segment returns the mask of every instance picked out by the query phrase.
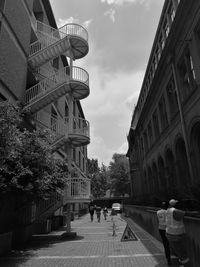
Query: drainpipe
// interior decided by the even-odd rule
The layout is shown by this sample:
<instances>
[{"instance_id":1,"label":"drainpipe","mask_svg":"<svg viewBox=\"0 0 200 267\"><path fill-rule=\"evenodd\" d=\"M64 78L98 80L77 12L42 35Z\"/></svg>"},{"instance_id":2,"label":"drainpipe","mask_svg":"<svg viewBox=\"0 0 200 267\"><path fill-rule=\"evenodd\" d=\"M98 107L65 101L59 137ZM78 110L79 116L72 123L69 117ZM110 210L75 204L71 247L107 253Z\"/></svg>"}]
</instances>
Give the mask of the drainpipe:
<instances>
[{"instance_id":1,"label":"drainpipe","mask_svg":"<svg viewBox=\"0 0 200 267\"><path fill-rule=\"evenodd\" d=\"M68 166L69 174L70 184L68 185L68 189L66 193L70 195L69 197L71 197L71 180L72 162L72 146L69 140L68 140L65 146L66 152L67 152ZM73 97L71 91L69 94L69 126L68 131L71 132L72 132L73 128ZM67 214L67 230L66 228L67 233L70 233L71 231L71 216L70 203L68 203L66 204ZM72 78L73 64L72 54L70 57L70 79Z\"/></svg>"},{"instance_id":2,"label":"drainpipe","mask_svg":"<svg viewBox=\"0 0 200 267\"><path fill-rule=\"evenodd\" d=\"M66 152L67 152L68 166L69 175L68 177L70 180L69 186L68 184L67 187L66 194L69 194L70 196L66 196L67 198L71 196L71 172L72 167L71 164L72 160L71 153L72 155L71 151L72 151L71 145L68 141L65 146ZM67 215L66 222L67 226L66 231L68 234L71 230L71 216L70 203L66 203L66 211Z\"/></svg>"},{"instance_id":3,"label":"drainpipe","mask_svg":"<svg viewBox=\"0 0 200 267\"><path fill-rule=\"evenodd\" d=\"M185 140L186 154L187 158L189 167L189 173L193 184L194 180L194 176L191 161L189 149L189 145L186 128L185 123L182 106L181 103L181 97L179 87L180 89L179 83L177 77L177 68L172 58L171 62L172 70L174 78L175 84L175 88L177 95L178 106L180 115L181 125L183 134L184 142Z\"/></svg>"}]
</instances>

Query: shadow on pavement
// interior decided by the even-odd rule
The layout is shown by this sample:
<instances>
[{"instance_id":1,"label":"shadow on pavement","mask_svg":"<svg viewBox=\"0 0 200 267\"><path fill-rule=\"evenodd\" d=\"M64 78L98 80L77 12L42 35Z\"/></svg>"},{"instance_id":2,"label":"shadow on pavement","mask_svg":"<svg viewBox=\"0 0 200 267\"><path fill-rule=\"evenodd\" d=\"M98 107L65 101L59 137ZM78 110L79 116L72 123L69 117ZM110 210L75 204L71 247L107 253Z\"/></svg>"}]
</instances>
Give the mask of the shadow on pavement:
<instances>
[{"instance_id":1,"label":"shadow on pavement","mask_svg":"<svg viewBox=\"0 0 200 267\"><path fill-rule=\"evenodd\" d=\"M26 266L26 262L35 257L38 256L37 251L41 249L42 248L47 248L52 247L55 245L53 244L64 243L70 241L75 241L84 239L84 237L82 236L77 236L74 238L69 239L71 238L56 240L52 240L34 241L30 241L23 246L19 246L12 250L8 253L3 255L4 256L0 256L0 266L3 267L24 267Z\"/></svg>"},{"instance_id":2,"label":"shadow on pavement","mask_svg":"<svg viewBox=\"0 0 200 267\"><path fill-rule=\"evenodd\" d=\"M135 231L136 236L138 237L140 242L144 245L147 250L157 262L158 263L154 266L157 267L168 267L167 262L163 249L161 249L154 243L153 238L155 237L149 238L149 235L151 234L148 233L139 226L140 227L137 227L137 223L130 217L126 217L122 216L123 219L130 225L133 232ZM172 267L176 267L180 265L177 265L177 261L176 259L172 259ZM131 225L131 220L133 223L133 225ZM157 241L158 240L154 241L157 242Z\"/></svg>"}]
</instances>

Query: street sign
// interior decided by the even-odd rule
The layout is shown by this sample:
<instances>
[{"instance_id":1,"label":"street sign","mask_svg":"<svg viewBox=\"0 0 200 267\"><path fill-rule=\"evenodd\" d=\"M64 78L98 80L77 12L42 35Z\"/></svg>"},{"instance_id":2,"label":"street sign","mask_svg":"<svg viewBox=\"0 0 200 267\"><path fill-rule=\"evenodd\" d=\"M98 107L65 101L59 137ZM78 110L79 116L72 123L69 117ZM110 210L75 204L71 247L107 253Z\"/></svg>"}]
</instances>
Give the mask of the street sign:
<instances>
[{"instance_id":1,"label":"street sign","mask_svg":"<svg viewBox=\"0 0 200 267\"><path fill-rule=\"evenodd\" d=\"M136 241L137 239L135 235L130 228L128 224L127 225L122 236L121 241Z\"/></svg>"}]
</instances>

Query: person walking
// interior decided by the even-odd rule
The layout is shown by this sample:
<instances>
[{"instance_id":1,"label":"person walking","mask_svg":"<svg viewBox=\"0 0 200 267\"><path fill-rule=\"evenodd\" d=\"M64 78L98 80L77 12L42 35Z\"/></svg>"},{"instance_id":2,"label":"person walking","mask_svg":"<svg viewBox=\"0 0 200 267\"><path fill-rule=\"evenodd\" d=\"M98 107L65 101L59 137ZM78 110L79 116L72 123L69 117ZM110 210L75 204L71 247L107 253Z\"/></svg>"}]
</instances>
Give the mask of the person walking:
<instances>
[{"instance_id":1,"label":"person walking","mask_svg":"<svg viewBox=\"0 0 200 267\"><path fill-rule=\"evenodd\" d=\"M166 236L166 220L167 204L166 202L162 202L161 205L161 209L157 211L158 225L159 234L160 234L164 248L165 252L165 255L167 260L168 266L171 266L171 260L170 249L169 242Z\"/></svg>"},{"instance_id":2,"label":"person walking","mask_svg":"<svg viewBox=\"0 0 200 267\"><path fill-rule=\"evenodd\" d=\"M89 210L91 222L93 222L93 219L95 207L92 201L89 206Z\"/></svg>"},{"instance_id":3,"label":"person walking","mask_svg":"<svg viewBox=\"0 0 200 267\"><path fill-rule=\"evenodd\" d=\"M186 266L189 267L189 258L187 254L186 244L186 240L185 227L183 221L183 219L186 213L184 213L186 212L176 208L176 204L178 203L178 200L172 199L169 202L169 206L166 212L166 236L169 241L169 244L171 249L179 259L180 267Z\"/></svg>"},{"instance_id":4,"label":"person walking","mask_svg":"<svg viewBox=\"0 0 200 267\"><path fill-rule=\"evenodd\" d=\"M107 207L104 207L103 211L104 219L106 220L107 219L108 211Z\"/></svg>"},{"instance_id":5,"label":"person walking","mask_svg":"<svg viewBox=\"0 0 200 267\"><path fill-rule=\"evenodd\" d=\"M101 207L99 206L97 206L96 209L97 221L100 222L101 216Z\"/></svg>"}]
</instances>

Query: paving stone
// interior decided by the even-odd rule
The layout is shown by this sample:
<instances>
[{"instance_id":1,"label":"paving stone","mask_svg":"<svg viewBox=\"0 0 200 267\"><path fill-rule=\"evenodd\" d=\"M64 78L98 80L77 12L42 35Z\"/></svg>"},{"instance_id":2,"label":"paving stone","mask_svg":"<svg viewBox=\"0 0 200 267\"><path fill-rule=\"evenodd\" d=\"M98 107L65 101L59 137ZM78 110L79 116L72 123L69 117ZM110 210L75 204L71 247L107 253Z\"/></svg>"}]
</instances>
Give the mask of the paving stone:
<instances>
[{"instance_id":1,"label":"paving stone","mask_svg":"<svg viewBox=\"0 0 200 267\"><path fill-rule=\"evenodd\" d=\"M86 215L81 218L72 222L72 232L76 232L77 236L72 240L60 240L37 242L30 243L27 247L20 251L13 251L6 256L0 258L0 266L5 267L61 267L65 266L72 267L145 267L167 267L162 244L145 231L129 218L124 217L124 218L119 215L112 217L108 215L108 220L104 221L103 216L99 224L96 219L91 223L89 215ZM137 241L132 241L122 242L120 241L127 223L127 221L135 235L139 238ZM113 225L116 225L116 235L113 235Z\"/></svg>"}]
</instances>

